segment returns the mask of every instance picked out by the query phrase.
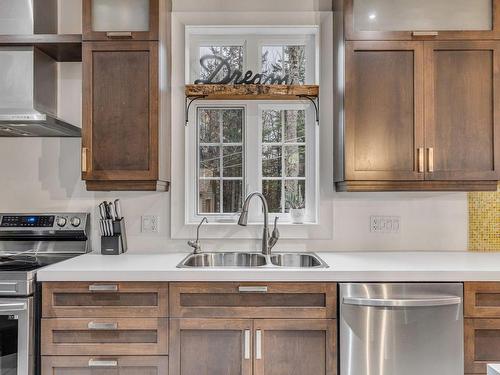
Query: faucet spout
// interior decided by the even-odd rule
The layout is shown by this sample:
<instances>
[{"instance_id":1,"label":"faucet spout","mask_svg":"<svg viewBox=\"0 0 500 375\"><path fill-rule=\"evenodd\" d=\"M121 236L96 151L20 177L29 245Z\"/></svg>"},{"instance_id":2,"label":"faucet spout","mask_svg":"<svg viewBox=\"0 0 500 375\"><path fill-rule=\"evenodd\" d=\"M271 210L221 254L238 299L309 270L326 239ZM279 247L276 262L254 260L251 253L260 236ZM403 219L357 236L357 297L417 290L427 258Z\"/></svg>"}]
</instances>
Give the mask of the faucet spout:
<instances>
[{"instance_id":1,"label":"faucet spout","mask_svg":"<svg viewBox=\"0 0 500 375\"><path fill-rule=\"evenodd\" d=\"M263 194L259 192L255 192L248 195L243 205L241 214L238 221L238 225L243 226L247 226L248 222L248 212L250 203L254 197L258 197L262 202L264 213L264 224L262 240L262 253L265 255L270 255L272 249L278 240L279 236L279 232L276 230L277 236L276 238L273 231L273 238L270 240L268 220L269 212L267 200Z\"/></svg>"}]
</instances>

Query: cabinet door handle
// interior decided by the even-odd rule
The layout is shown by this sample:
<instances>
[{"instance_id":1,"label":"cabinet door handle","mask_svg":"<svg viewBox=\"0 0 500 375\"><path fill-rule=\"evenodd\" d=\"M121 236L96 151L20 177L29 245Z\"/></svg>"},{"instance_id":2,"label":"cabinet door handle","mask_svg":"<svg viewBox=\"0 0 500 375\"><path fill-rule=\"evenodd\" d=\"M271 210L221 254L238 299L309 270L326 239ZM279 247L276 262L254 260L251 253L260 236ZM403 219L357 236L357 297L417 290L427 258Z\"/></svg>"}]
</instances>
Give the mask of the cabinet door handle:
<instances>
[{"instance_id":1,"label":"cabinet door handle","mask_svg":"<svg viewBox=\"0 0 500 375\"><path fill-rule=\"evenodd\" d=\"M266 286L239 286L238 291L241 293L267 293L268 291L268 287Z\"/></svg>"},{"instance_id":2,"label":"cabinet door handle","mask_svg":"<svg viewBox=\"0 0 500 375\"><path fill-rule=\"evenodd\" d=\"M417 152L418 156L418 172L423 174L425 166L424 165L425 163L424 148L418 148Z\"/></svg>"},{"instance_id":3,"label":"cabinet door handle","mask_svg":"<svg viewBox=\"0 0 500 375\"><path fill-rule=\"evenodd\" d=\"M250 330L245 330L244 333L244 358L245 360L249 360L250 358Z\"/></svg>"},{"instance_id":4,"label":"cabinet door handle","mask_svg":"<svg viewBox=\"0 0 500 375\"><path fill-rule=\"evenodd\" d=\"M132 32L107 32L106 35L109 38L132 38Z\"/></svg>"},{"instance_id":5,"label":"cabinet door handle","mask_svg":"<svg viewBox=\"0 0 500 375\"><path fill-rule=\"evenodd\" d=\"M256 330L255 334L256 348L256 359L258 360L262 359L262 331L260 330Z\"/></svg>"},{"instance_id":6,"label":"cabinet door handle","mask_svg":"<svg viewBox=\"0 0 500 375\"><path fill-rule=\"evenodd\" d=\"M89 322L88 325L87 324L89 330L117 330L118 328L118 323L105 323Z\"/></svg>"},{"instance_id":7,"label":"cabinet door handle","mask_svg":"<svg viewBox=\"0 0 500 375\"><path fill-rule=\"evenodd\" d=\"M90 359L88 362L88 366L89 368L96 367L118 367L118 361L116 360L102 360Z\"/></svg>"},{"instance_id":8,"label":"cabinet door handle","mask_svg":"<svg viewBox=\"0 0 500 375\"><path fill-rule=\"evenodd\" d=\"M88 149L85 147L83 147L81 153L81 169L83 173L86 173L88 171L87 160Z\"/></svg>"},{"instance_id":9,"label":"cabinet door handle","mask_svg":"<svg viewBox=\"0 0 500 375\"><path fill-rule=\"evenodd\" d=\"M88 286L88 288L90 292L117 292L118 290L118 285L114 284L93 284Z\"/></svg>"},{"instance_id":10,"label":"cabinet door handle","mask_svg":"<svg viewBox=\"0 0 500 375\"><path fill-rule=\"evenodd\" d=\"M434 150L431 146L429 149L428 147L428 172L434 172Z\"/></svg>"}]
</instances>

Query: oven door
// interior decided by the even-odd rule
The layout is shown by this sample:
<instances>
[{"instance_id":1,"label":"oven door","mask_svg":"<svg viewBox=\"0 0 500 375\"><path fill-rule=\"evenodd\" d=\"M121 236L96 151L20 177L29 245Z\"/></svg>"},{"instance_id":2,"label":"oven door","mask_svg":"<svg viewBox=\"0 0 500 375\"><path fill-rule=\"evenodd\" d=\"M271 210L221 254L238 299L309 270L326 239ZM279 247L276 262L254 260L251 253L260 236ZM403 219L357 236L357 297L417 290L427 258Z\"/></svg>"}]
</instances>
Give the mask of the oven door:
<instances>
[{"instance_id":1,"label":"oven door","mask_svg":"<svg viewBox=\"0 0 500 375\"><path fill-rule=\"evenodd\" d=\"M34 359L33 350L34 346L33 311L33 303L32 298L16 298L14 299L0 298L0 375L33 375Z\"/></svg>"}]
</instances>

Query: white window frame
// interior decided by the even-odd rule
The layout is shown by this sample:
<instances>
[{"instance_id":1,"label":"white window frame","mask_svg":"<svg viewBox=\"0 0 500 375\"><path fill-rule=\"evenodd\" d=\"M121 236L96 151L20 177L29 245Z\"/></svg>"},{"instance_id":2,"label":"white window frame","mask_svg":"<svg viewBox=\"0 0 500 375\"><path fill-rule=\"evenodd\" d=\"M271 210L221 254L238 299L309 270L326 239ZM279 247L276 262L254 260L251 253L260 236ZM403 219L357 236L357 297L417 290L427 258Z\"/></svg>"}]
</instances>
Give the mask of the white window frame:
<instances>
[{"instance_id":1,"label":"white window frame","mask_svg":"<svg viewBox=\"0 0 500 375\"><path fill-rule=\"evenodd\" d=\"M315 113L311 103L304 101L199 101L192 105L189 112L190 124L186 130L185 138L186 178L185 225L198 223L205 216L209 217L212 223L236 223L239 213L198 214L199 197L198 192L199 177L198 120L198 109L210 107L217 108L244 108L245 117L243 127L243 151L244 155L243 178L244 183L243 190L244 197L253 191L262 191L262 111L266 109L302 109L306 111L306 208L305 225L319 223L319 130L315 120ZM186 83L191 83L198 79L200 70L200 47L215 46L240 46L244 47L243 66L243 73L250 69L255 73L261 72L262 48L266 45L304 45L306 49L306 84L313 84L318 82L318 47L317 28L289 28L255 27L248 28L230 27L187 27L185 39L186 43ZM263 215L260 203L250 205L249 222L257 224L263 222ZM292 223L290 213L272 213L273 217L279 216L281 223Z\"/></svg>"},{"instance_id":2,"label":"white window frame","mask_svg":"<svg viewBox=\"0 0 500 375\"><path fill-rule=\"evenodd\" d=\"M201 57L199 51L201 47L218 46L216 47L229 46L240 46L244 48L243 65L243 73L250 69L255 73L260 73L262 69L262 63L261 59L263 46L300 45L304 45L306 49L306 62L314 62L306 64L306 71L305 84L313 84L317 82L317 46L316 33L310 33L302 35L268 34L256 34L240 35L242 38L237 38L233 35L220 34L206 35L186 35L186 41L190 42L186 47L187 52L186 83L192 83L199 78L200 70L200 66L199 61ZM237 28L234 28L235 35L244 31L249 32L249 30ZM231 28L223 28L228 33L233 31ZM205 32L210 33L210 28Z\"/></svg>"},{"instance_id":3,"label":"white window frame","mask_svg":"<svg viewBox=\"0 0 500 375\"><path fill-rule=\"evenodd\" d=\"M235 223L239 217L239 213L216 213L210 214L198 213L198 204L199 158L198 141L199 131L197 115L200 108L244 108L245 117L243 127L243 153L244 157L243 176L243 192L244 196L254 191L262 191L262 111L270 109L283 110L305 110L306 122L306 214L304 224L316 224L318 220L319 176L319 128L315 121L315 112L311 104L299 101L249 101L245 102L237 101L211 101L207 100L192 105L189 115L192 120L186 130L186 188L185 216L189 224L197 223L205 216L209 217L212 223ZM261 223L264 218L259 204L252 204L249 211L249 223ZM273 217L280 217L280 223L291 223L291 217L289 213L272 213Z\"/></svg>"}]
</instances>

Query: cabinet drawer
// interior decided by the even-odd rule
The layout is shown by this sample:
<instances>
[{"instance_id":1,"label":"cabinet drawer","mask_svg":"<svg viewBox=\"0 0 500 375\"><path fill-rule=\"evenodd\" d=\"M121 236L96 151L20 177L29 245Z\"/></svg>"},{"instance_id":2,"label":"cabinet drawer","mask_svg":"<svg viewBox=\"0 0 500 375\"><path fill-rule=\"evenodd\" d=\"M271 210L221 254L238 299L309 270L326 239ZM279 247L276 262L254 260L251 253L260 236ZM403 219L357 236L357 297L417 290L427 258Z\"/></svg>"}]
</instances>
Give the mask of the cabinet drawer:
<instances>
[{"instance_id":1,"label":"cabinet drawer","mask_svg":"<svg viewBox=\"0 0 500 375\"><path fill-rule=\"evenodd\" d=\"M43 317L69 317L74 318L85 317L168 317L168 283L129 283L125 282L119 283L43 283L43 294L42 298L43 304Z\"/></svg>"},{"instance_id":2,"label":"cabinet drawer","mask_svg":"<svg viewBox=\"0 0 500 375\"><path fill-rule=\"evenodd\" d=\"M465 283L464 290L465 316L468 317L491 318L500 318L500 283Z\"/></svg>"},{"instance_id":3,"label":"cabinet drawer","mask_svg":"<svg viewBox=\"0 0 500 375\"><path fill-rule=\"evenodd\" d=\"M164 318L104 319L42 319L42 355L168 355L168 319Z\"/></svg>"},{"instance_id":4,"label":"cabinet drawer","mask_svg":"<svg viewBox=\"0 0 500 375\"><path fill-rule=\"evenodd\" d=\"M466 319L464 332L465 340L465 373L472 374L487 374L487 363L500 363L500 319Z\"/></svg>"},{"instance_id":5,"label":"cabinet drawer","mask_svg":"<svg viewBox=\"0 0 500 375\"><path fill-rule=\"evenodd\" d=\"M188 283L171 283L170 290L171 317L180 318L194 317L217 318L228 317L251 318L302 318L323 319L336 317L336 284L320 283Z\"/></svg>"},{"instance_id":6,"label":"cabinet drawer","mask_svg":"<svg viewBox=\"0 0 500 375\"><path fill-rule=\"evenodd\" d=\"M134 356L120 357L95 357L75 356L57 357L47 356L42 358L42 371L41 375L110 375L168 375L168 357L156 357L150 356L138 357Z\"/></svg>"}]
</instances>

